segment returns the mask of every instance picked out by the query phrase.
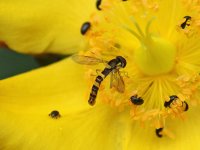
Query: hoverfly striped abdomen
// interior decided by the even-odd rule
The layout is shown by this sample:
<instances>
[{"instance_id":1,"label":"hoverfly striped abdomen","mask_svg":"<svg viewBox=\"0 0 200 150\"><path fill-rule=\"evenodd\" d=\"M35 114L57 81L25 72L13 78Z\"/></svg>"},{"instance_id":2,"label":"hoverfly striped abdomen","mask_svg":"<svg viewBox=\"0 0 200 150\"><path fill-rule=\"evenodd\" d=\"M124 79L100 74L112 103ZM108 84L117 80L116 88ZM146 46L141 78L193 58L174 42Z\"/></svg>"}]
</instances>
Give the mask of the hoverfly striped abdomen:
<instances>
[{"instance_id":1,"label":"hoverfly striped abdomen","mask_svg":"<svg viewBox=\"0 0 200 150\"><path fill-rule=\"evenodd\" d=\"M90 96L88 102L92 107L94 105L96 101L95 102L96 98L96 95L92 95L92 93L90 93Z\"/></svg>"},{"instance_id":2,"label":"hoverfly striped abdomen","mask_svg":"<svg viewBox=\"0 0 200 150\"><path fill-rule=\"evenodd\" d=\"M97 93L99 89L100 88L95 85L92 86L92 91L95 93Z\"/></svg>"},{"instance_id":3,"label":"hoverfly striped abdomen","mask_svg":"<svg viewBox=\"0 0 200 150\"><path fill-rule=\"evenodd\" d=\"M98 76L97 76L95 81L100 84L103 80L103 79L100 75Z\"/></svg>"},{"instance_id":4,"label":"hoverfly striped abdomen","mask_svg":"<svg viewBox=\"0 0 200 150\"><path fill-rule=\"evenodd\" d=\"M112 68L108 69L110 68L106 68L101 72L104 76L104 78L110 74L110 71L111 73L113 69Z\"/></svg>"},{"instance_id":5,"label":"hoverfly striped abdomen","mask_svg":"<svg viewBox=\"0 0 200 150\"><path fill-rule=\"evenodd\" d=\"M117 56L116 58L109 61L107 61L93 57L89 56L76 55L72 56L73 60L77 62L78 63L88 65L95 65L101 63L106 63L107 65L102 71L100 75L97 76L91 90L90 95L88 102L90 105L94 105L95 103L98 92L100 86L102 81L110 74L111 76L110 84L110 88L112 88L114 87L118 92L123 93L125 89L123 78L121 77L119 69L124 68L126 65L126 60L121 56Z\"/></svg>"}]
</instances>

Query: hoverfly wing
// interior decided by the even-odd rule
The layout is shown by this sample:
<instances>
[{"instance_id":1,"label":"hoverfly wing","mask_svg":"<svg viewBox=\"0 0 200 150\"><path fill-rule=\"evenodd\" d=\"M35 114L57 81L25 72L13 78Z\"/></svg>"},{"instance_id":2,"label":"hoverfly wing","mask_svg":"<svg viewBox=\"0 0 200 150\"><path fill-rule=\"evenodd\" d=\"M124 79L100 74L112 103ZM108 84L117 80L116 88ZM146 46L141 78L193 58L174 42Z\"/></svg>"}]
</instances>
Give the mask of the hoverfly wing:
<instances>
[{"instance_id":1,"label":"hoverfly wing","mask_svg":"<svg viewBox=\"0 0 200 150\"><path fill-rule=\"evenodd\" d=\"M114 81L115 83L114 78L114 72L113 70L110 74L110 88L116 87L113 85L115 85Z\"/></svg>"},{"instance_id":2,"label":"hoverfly wing","mask_svg":"<svg viewBox=\"0 0 200 150\"><path fill-rule=\"evenodd\" d=\"M115 87L113 88L117 89L118 92L123 93L125 90L125 85L123 79L120 74L119 70L116 70L116 69L112 71L111 76L110 84L110 88Z\"/></svg>"},{"instance_id":3,"label":"hoverfly wing","mask_svg":"<svg viewBox=\"0 0 200 150\"><path fill-rule=\"evenodd\" d=\"M100 63L105 63L106 61L93 57L89 56L77 55L73 55L72 58L74 61L80 64L89 65L96 65Z\"/></svg>"}]
</instances>

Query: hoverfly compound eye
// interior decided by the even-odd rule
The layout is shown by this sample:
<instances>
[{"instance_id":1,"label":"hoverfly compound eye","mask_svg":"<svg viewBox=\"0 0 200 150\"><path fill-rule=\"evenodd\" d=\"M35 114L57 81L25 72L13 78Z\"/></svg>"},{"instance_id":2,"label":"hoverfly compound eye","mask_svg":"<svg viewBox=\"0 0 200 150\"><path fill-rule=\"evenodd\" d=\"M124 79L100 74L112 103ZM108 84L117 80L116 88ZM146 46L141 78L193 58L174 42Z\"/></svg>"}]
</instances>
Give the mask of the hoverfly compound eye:
<instances>
[{"instance_id":1,"label":"hoverfly compound eye","mask_svg":"<svg viewBox=\"0 0 200 150\"><path fill-rule=\"evenodd\" d=\"M80 64L89 65L96 65L100 63L105 63L106 61L106 65L104 69L102 69L101 73L97 76L91 89L90 95L89 96L88 103L92 106L95 104L96 100L101 84L105 78L109 75L116 77L114 81L111 77L110 84L110 88L115 88L118 92L123 93L125 89L123 78L120 74L120 70L118 69L124 68L126 65L126 61L122 56L118 56L115 58L108 61L93 57L89 56L75 55L72 57L74 61Z\"/></svg>"},{"instance_id":2,"label":"hoverfly compound eye","mask_svg":"<svg viewBox=\"0 0 200 150\"><path fill-rule=\"evenodd\" d=\"M121 56L117 56L116 59L121 63L121 67L124 68L125 68L127 63L125 58L124 58Z\"/></svg>"}]
</instances>

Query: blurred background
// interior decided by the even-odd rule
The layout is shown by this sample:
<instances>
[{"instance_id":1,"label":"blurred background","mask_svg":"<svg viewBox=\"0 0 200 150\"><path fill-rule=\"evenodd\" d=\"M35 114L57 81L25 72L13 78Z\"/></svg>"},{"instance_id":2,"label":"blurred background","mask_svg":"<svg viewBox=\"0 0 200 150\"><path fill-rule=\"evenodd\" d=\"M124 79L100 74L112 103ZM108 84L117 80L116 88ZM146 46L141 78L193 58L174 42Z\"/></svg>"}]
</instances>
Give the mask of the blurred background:
<instances>
[{"instance_id":1,"label":"blurred background","mask_svg":"<svg viewBox=\"0 0 200 150\"><path fill-rule=\"evenodd\" d=\"M64 58L66 56L54 55L45 55L37 56L37 57L21 54L17 53L6 48L0 48L0 79L4 79L18 74L23 73L36 68L48 65L52 63L60 60Z\"/></svg>"}]
</instances>

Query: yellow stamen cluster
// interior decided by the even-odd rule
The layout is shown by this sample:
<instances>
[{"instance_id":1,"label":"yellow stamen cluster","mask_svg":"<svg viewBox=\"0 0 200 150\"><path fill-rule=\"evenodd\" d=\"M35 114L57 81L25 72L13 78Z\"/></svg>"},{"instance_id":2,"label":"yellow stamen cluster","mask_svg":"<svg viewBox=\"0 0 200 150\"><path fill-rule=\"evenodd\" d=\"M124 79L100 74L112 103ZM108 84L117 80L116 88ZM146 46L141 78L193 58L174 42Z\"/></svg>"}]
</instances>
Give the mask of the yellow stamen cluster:
<instances>
[{"instance_id":1,"label":"yellow stamen cluster","mask_svg":"<svg viewBox=\"0 0 200 150\"><path fill-rule=\"evenodd\" d=\"M120 1L106 0L101 5L101 11L95 12L91 17L91 22L92 26L91 30L87 33L86 38L89 42L89 51L85 52L85 55L89 55L95 57L105 59L109 61L117 56L122 56L127 60L127 65L121 74L126 86L125 93L118 93L115 89L109 89L109 77L103 81L98 93L97 100L117 108L121 111L130 109L130 115L133 121L138 120L144 125L146 121L150 123L154 128L166 127L166 121L175 118L185 119L185 113L187 106L193 106L199 103L198 99L200 95L199 89L200 77L199 79L200 65L200 61L196 59L200 57L199 30L199 18L196 7L200 2L196 0L187 1L187 8L182 0L175 1L171 0L162 2L155 0L146 0ZM132 95L137 95L144 100L144 104L140 105L133 104L130 99ZM176 95L178 98L171 102L169 106L164 106L165 102L169 102L172 95ZM183 23L187 21L184 17L189 15L193 18L185 25ZM90 76L90 90L96 76ZM169 131L163 130L167 136L173 137ZM173 10L167 15L169 4ZM103 65L96 68L103 70Z\"/></svg>"}]
</instances>

